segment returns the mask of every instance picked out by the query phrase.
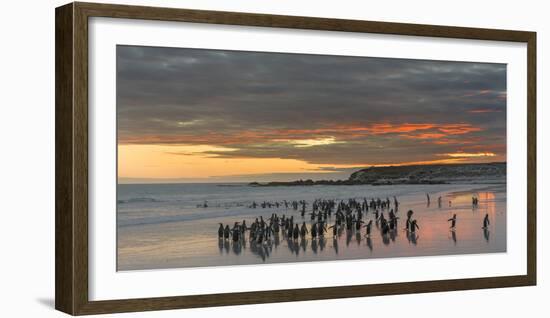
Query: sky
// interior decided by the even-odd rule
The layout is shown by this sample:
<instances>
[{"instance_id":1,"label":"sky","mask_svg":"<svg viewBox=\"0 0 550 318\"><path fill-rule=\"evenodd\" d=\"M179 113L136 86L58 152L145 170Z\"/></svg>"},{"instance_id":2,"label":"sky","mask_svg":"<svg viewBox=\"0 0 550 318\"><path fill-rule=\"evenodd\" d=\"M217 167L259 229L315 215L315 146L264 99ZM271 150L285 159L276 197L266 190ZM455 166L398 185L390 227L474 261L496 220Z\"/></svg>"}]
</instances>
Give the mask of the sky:
<instances>
[{"instance_id":1,"label":"sky","mask_svg":"<svg viewBox=\"0 0 550 318\"><path fill-rule=\"evenodd\" d=\"M117 96L118 176L121 183L144 182L216 182L285 181L301 179L346 179L352 171L371 166L442 163L506 162L506 64L501 64L280 53L130 46L117 46Z\"/></svg>"}]
</instances>

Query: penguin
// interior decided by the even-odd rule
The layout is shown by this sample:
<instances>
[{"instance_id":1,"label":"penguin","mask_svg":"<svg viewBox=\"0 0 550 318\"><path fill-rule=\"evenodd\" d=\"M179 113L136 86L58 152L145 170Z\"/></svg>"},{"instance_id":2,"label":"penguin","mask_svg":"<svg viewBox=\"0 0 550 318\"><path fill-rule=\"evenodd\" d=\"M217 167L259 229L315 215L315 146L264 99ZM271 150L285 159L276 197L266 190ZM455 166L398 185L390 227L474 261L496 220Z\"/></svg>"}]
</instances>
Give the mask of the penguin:
<instances>
[{"instance_id":1,"label":"penguin","mask_svg":"<svg viewBox=\"0 0 550 318\"><path fill-rule=\"evenodd\" d=\"M300 232L300 230L298 224L295 224L295 226L293 232L293 239L296 240L298 239Z\"/></svg>"},{"instance_id":2,"label":"penguin","mask_svg":"<svg viewBox=\"0 0 550 318\"><path fill-rule=\"evenodd\" d=\"M218 235L219 239L222 239L224 234L224 228L222 223L218 223L220 224L218 231Z\"/></svg>"},{"instance_id":3,"label":"penguin","mask_svg":"<svg viewBox=\"0 0 550 318\"><path fill-rule=\"evenodd\" d=\"M224 231L224 239L229 239L231 231L228 224L227 226L226 224Z\"/></svg>"},{"instance_id":4,"label":"penguin","mask_svg":"<svg viewBox=\"0 0 550 318\"><path fill-rule=\"evenodd\" d=\"M370 221L365 225L366 229L366 235L364 235L368 238L370 237L372 226L372 220L368 220Z\"/></svg>"},{"instance_id":5,"label":"penguin","mask_svg":"<svg viewBox=\"0 0 550 318\"><path fill-rule=\"evenodd\" d=\"M360 230L362 225L364 222L359 220L355 221L356 224L355 228L358 232Z\"/></svg>"},{"instance_id":6,"label":"penguin","mask_svg":"<svg viewBox=\"0 0 550 318\"><path fill-rule=\"evenodd\" d=\"M417 220L416 219L411 222L411 227L410 231L413 233L417 232L416 231L416 229L420 229L417 223Z\"/></svg>"},{"instance_id":7,"label":"penguin","mask_svg":"<svg viewBox=\"0 0 550 318\"><path fill-rule=\"evenodd\" d=\"M393 215L394 216L390 218L389 227L390 225L390 230L394 231L397 227L397 221L399 218L397 216Z\"/></svg>"},{"instance_id":8,"label":"penguin","mask_svg":"<svg viewBox=\"0 0 550 318\"><path fill-rule=\"evenodd\" d=\"M311 231L310 231L312 239L315 239L317 236L317 223L316 223L311 226Z\"/></svg>"},{"instance_id":9,"label":"penguin","mask_svg":"<svg viewBox=\"0 0 550 318\"><path fill-rule=\"evenodd\" d=\"M305 223L304 221L301 227L300 234L300 235L302 238L306 238L305 237L309 232Z\"/></svg>"},{"instance_id":10,"label":"penguin","mask_svg":"<svg viewBox=\"0 0 550 318\"><path fill-rule=\"evenodd\" d=\"M410 231L411 227L411 219L414 212L411 210L410 209L407 213L406 227L405 230Z\"/></svg>"},{"instance_id":11,"label":"penguin","mask_svg":"<svg viewBox=\"0 0 550 318\"><path fill-rule=\"evenodd\" d=\"M232 232L232 238L234 242L239 241L241 232L240 227L238 223L239 222L235 222L233 229L231 230Z\"/></svg>"},{"instance_id":12,"label":"penguin","mask_svg":"<svg viewBox=\"0 0 550 318\"><path fill-rule=\"evenodd\" d=\"M457 219L456 214L453 214L453 217L449 219L448 218L448 223L450 220L451 224L450 229L453 230L456 228L456 221Z\"/></svg>"},{"instance_id":13,"label":"penguin","mask_svg":"<svg viewBox=\"0 0 550 318\"><path fill-rule=\"evenodd\" d=\"M326 226L325 228L324 222L320 222L319 224L318 222L318 235L319 237L324 236L324 232L326 231Z\"/></svg>"},{"instance_id":14,"label":"penguin","mask_svg":"<svg viewBox=\"0 0 550 318\"><path fill-rule=\"evenodd\" d=\"M388 223L386 219L382 218L381 221L381 231L383 235L386 235L390 230L389 224Z\"/></svg>"},{"instance_id":15,"label":"penguin","mask_svg":"<svg viewBox=\"0 0 550 318\"><path fill-rule=\"evenodd\" d=\"M486 214L483 220L483 229L488 229L488 227L490 224L489 218L488 214Z\"/></svg>"},{"instance_id":16,"label":"penguin","mask_svg":"<svg viewBox=\"0 0 550 318\"><path fill-rule=\"evenodd\" d=\"M291 238L293 234L293 230L294 230L292 226L292 225L289 224L289 226L287 230L287 237L290 238Z\"/></svg>"}]
</instances>

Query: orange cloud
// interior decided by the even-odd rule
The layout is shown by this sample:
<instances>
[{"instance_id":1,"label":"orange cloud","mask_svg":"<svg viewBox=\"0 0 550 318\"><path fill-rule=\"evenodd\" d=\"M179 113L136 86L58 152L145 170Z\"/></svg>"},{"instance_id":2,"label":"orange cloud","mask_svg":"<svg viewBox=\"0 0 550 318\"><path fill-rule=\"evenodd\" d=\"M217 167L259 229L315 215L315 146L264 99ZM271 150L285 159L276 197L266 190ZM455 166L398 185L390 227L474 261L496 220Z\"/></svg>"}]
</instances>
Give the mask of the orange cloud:
<instances>
[{"instance_id":1,"label":"orange cloud","mask_svg":"<svg viewBox=\"0 0 550 318\"><path fill-rule=\"evenodd\" d=\"M290 142L294 140L334 140L334 143L356 138L372 135L389 135L396 134L401 137L412 139L435 139L440 140L452 135L462 135L483 130L467 123L449 124L421 123L404 123L400 124L386 123L377 123L368 125L338 125L328 126L312 129L283 129L258 131L254 130L245 130L229 133L222 133L214 132L199 134L184 133L176 135L144 135L128 137L123 137L119 140L119 144L168 144L207 145L211 144L220 145L275 143L283 141ZM440 141L442 145L446 141Z\"/></svg>"},{"instance_id":2,"label":"orange cloud","mask_svg":"<svg viewBox=\"0 0 550 318\"><path fill-rule=\"evenodd\" d=\"M476 109L474 110L469 110L468 113L490 113L501 112L501 110L487 109Z\"/></svg>"},{"instance_id":3,"label":"orange cloud","mask_svg":"<svg viewBox=\"0 0 550 318\"><path fill-rule=\"evenodd\" d=\"M473 153L461 152L457 152L455 153L450 153L438 154L441 156L446 156L454 158L465 158L484 157L492 157L496 156L496 154L492 152L483 152Z\"/></svg>"},{"instance_id":4,"label":"orange cloud","mask_svg":"<svg viewBox=\"0 0 550 318\"><path fill-rule=\"evenodd\" d=\"M421 134L411 135L399 135L399 136L411 139L437 139L442 138L447 136L446 134L440 133L419 133Z\"/></svg>"},{"instance_id":5,"label":"orange cloud","mask_svg":"<svg viewBox=\"0 0 550 318\"><path fill-rule=\"evenodd\" d=\"M444 125L440 127L436 128L440 131L444 133L455 135L467 134L468 133L480 131L482 130L481 128L472 126L471 124L451 124L447 125Z\"/></svg>"}]
</instances>

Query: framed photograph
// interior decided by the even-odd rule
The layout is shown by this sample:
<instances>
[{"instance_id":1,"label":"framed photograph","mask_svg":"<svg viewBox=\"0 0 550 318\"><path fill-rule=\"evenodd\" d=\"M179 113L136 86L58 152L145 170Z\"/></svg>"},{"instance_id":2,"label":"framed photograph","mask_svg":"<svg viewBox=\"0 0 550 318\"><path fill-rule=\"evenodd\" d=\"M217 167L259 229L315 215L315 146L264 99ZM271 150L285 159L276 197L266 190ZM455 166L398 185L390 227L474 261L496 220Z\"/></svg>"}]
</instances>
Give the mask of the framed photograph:
<instances>
[{"instance_id":1,"label":"framed photograph","mask_svg":"<svg viewBox=\"0 0 550 318\"><path fill-rule=\"evenodd\" d=\"M75 315L383 295L536 285L536 36L534 32L240 13L82 3L71 3L56 9L56 309Z\"/></svg>"}]
</instances>

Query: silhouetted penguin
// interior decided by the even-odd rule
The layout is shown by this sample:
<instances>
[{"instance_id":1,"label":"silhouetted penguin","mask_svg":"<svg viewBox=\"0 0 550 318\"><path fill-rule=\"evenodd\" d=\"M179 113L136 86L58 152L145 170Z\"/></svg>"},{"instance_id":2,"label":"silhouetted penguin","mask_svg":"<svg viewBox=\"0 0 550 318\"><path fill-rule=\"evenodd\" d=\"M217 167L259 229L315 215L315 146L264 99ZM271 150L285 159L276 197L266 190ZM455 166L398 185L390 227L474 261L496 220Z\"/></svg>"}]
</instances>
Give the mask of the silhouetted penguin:
<instances>
[{"instance_id":1,"label":"silhouetted penguin","mask_svg":"<svg viewBox=\"0 0 550 318\"><path fill-rule=\"evenodd\" d=\"M295 226L293 232L293 239L296 240L299 238L300 230L298 224L295 224Z\"/></svg>"},{"instance_id":2,"label":"silhouetted penguin","mask_svg":"<svg viewBox=\"0 0 550 318\"><path fill-rule=\"evenodd\" d=\"M316 223L311 226L311 236L314 240L317 236L317 223Z\"/></svg>"},{"instance_id":3,"label":"silhouetted penguin","mask_svg":"<svg viewBox=\"0 0 550 318\"><path fill-rule=\"evenodd\" d=\"M417 223L417 220L413 220L411 223L411 227L410 231L414 233L415 231L416 233L416 229L420 229Z\"/></svg>"},{"instance_id":4,"label":"silhouetted penguin","mask_svg":"<svg viewBox=\"0 0 550 318\"><path fill-rule=\"evenodd\" d=\"M483 229L487 229L490 223L488 214L486 214L483 221Z\"/></svg>"},{"instance_id":5,"label":"silhouetted penguin","mask_svg":"<svg viewBox=\"0 0 550 318\"><path fill-rule=\"evenodd\" d=\"M372 220L371 220L365 225L366 229L366 236L367 238L370 237L372 226Z\"/></svg>"},{"instance_id":6,"label":"silhouetted penguin","mask_svg":"<svg viewBox=\"0 0 550 318\"><path fill-rule=\"evenodd\" d=\"M356 224L355 228L358 232L360 230L362 225L364 222L359 220L355 221Z\"/></svg>"},{"instance_id":7,"label":"silhouetted penguin","mask_svg":"<svg viewBox=\"0 0 550 318\"><path fill-rule=\"evenodd\" d=\"M218 223L220 224L218 231L218 236L221 240L223 238L224 232L224 228L222 223Z\"/></svg>"},{"instance_id":8,"label":"silhouetted penguin","mask_svg":"<svg viewBox=\"0 0 550 318\"><path fill-rule=\"evenodd\" d=\"M238 241L241 236L241 230L239 225L236 221L232 230L232 235L233 241Z\"/></svg>"},{"instance_id":9,"label":"silhouetted penguin","mask_svg":"<svg viewBox=\"0 0 550 318\"><path fill-rule=\"evenodd\" d=\"M382 218L381 221L381 231L383 235L386 235L390 230L389 224L385 218Z\"/></svg>"},{"instance_id":10,"label":"silhouetted penguin","mask_svg":"<svg viewBox=\"0 0 550 318\"><path fill-rule=\"evenodd\" d=\"M324 232L326 231L326 226L325 228L324 222L320 222L319 224L318 222L318 236L324 236Z\"/></svg>"},{"instance_id":11,"label":"silhouetted penguin","mask_svg":"<svg viewBox=\"0 0 550 318\"><path fill-rule=\"evenodd\" d=\"M303 239L305 237L308 232L309 232L305 223L304 221L301 227L300 234L300 235Z\"/></svg>"},{"instance_id":12,"label":"silhouetted penguin","mask_svg":"<svg viewBox=\"0 0 550 318\"><path fill-rule=\"evenodd\" d=\"M225 239L229 239L231 232L231 231L228 225L227 224L224 230L224 237Z\"/></svg>"},{"instance_id":13,"label":"silhouetted penguin","mask_svg":"<svg viewBox=\"0 0 550 318\"><path fill-rule=\"evenodd\" d=\"M411 219L414 212L411 210L410 209L407 213L406 228L407 231L410 231L411 229Z\"/></svg>"},{"instance_id":14,"label":"silhouetted penguin","mask_svg":"<svg viewBox=\"0 0 550 318\"><path fill-rule=\"evenodd\" d=\"M451 218L447 220L451 222L451 224L450 229L454 230L456 226L456 220L457 218L455 213L452 218Z\"/></svg>"},{"instance_id":15,"label":"silhouetted penguin","mask_svg":"<svg viewBox=\"0 0 550 318\"><path fill-rule=\"evenodd\" d=\"M394 230L397 229L397 220L399 219L398 217L394 215L390 220L389 222L390 230Z\"/></svg>"}]
</instances>

